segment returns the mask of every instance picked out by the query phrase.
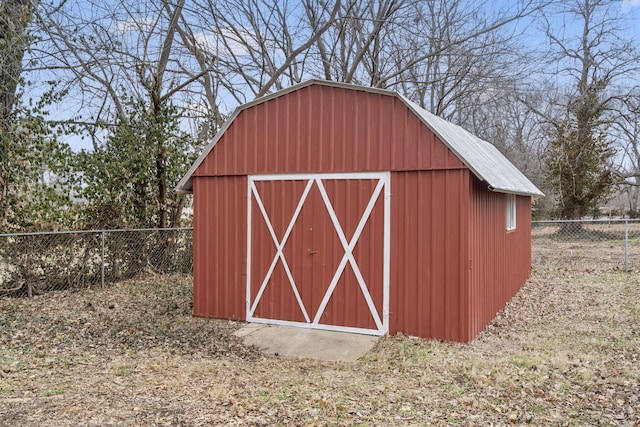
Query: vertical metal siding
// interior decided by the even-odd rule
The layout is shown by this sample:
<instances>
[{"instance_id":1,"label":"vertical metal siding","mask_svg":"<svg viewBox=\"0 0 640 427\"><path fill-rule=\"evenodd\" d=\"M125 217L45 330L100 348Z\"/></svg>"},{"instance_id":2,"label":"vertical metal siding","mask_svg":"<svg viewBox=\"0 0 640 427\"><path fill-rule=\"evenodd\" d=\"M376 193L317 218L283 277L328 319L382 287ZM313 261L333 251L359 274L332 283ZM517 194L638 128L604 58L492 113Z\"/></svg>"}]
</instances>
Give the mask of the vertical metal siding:
<instances>
[{"instance_id":1,"label":"vertical metal siding","mask_svg":"<svg viewBox=\"0 0 640 427\"><path fill-rule=\"evenodd\" d=\"M392 174L393 191L392 210L391 270L390 333L403 332L417 336L462 341L469 339L466 324L468 317L463 308L465 302L467 289L466 257L468 244L466 230L469 219L468 182L469 171L442 170L437 171L399 172Z\"/></svg>"},{"instance_id":2,"label":"vertical metal siding","mask_svg":"<svg viewBox=\"0 0 640 427\"><path fill-rule=\"evenodd\" d=\"M462 162L443 144L438 142L433 134L399 99L383 95L329 87L311 86L243 110L219 141L211 153L196 170L193 176L211 176L292 173L453 169L465 168Z\"/></svg>"},{"instance_id":3,"label":"vertical metal siding","mask_svg":"<svg viewBox=\"0 0 640 427\"><path fill-rule=\"evenodd\" d=\"M517 292L529 276L531 267L530 222L530 196L516 196L516 230L506 232L506 194L488 191L475 177L471 177L472 183L472 213L470 235L471 273L469 293L469 313L471 317L470 328L470 337L477 335L495 316Z\"/></svg>"},{"instance_id":4,"label":"vertical metal siding","mask_svg":"<svg viewBox=\"0 0 640 427\"><path fill-rule=\"evenodd\" d=\"M199 316L235 319L245 319L246 259L246 177L234 177L201 178L194 179L194 315Z\"/></svg>"}]
</instances>

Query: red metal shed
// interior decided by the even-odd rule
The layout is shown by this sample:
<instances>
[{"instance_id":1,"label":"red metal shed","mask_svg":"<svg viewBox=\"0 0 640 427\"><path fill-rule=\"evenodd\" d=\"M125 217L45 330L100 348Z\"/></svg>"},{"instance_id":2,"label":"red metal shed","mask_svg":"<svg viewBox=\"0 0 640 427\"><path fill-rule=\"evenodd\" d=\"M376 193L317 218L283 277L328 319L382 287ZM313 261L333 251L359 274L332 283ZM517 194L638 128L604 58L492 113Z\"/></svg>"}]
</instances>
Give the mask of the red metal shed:
<instances>
[{"instance_id":1,"label":"red metal shed","mask_svg":"<svg viewBox=\"0 0 640 427\"><path fill-rule=\"evenodd\" d=\"M177 191L194 193L194 315L376 334L402 332L423 337L460 341L472 340L519 289L530 275L530 197L543 194L492 145L435 116L395 92L322 81L308 81L239 107L178 185Z\"/></svg>"}]
</instances>

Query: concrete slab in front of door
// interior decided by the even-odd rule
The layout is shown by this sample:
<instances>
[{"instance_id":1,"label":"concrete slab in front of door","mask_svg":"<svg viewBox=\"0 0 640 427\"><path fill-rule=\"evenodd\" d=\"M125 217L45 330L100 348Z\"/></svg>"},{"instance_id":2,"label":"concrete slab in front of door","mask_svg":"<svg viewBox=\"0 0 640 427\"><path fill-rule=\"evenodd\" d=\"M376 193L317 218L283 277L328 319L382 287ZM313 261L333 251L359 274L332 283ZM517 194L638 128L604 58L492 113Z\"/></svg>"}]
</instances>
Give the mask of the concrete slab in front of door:
<instances>
[{"instance_id":1,"label":"concrete slab in front of door","mask_svg":"<svg viewBox=\"0 0 640 427\"><path fill-rule=\"evenodd\" d=\"M381 337L360 334L319 330L286 326L249 323L234 333L242 339L246 345L254 345L266 354L284 356L289 356L331 361L355 361L373 348Z\"/></svg>"}]
</instances>

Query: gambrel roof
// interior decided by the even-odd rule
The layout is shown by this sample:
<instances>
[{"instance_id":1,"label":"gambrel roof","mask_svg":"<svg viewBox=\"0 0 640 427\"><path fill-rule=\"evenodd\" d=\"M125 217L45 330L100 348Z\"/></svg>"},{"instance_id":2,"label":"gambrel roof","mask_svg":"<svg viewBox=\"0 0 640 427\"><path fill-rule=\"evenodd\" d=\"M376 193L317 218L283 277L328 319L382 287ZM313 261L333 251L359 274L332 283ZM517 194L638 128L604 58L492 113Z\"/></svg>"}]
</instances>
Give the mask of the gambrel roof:
<instances>
[{"instance_id":1,"label":"gambrel roof","mask_svg":"<svg viewBox=\"0 0 640 427\"><path fill-rule=\"evenodd\" d=\"M543 196L542 192L495 147L490 143L481 139L459 126L443 119L427 111L397 92L348 84L319 80L309 80L239 106L232 114L178 184L175 190L181 193L192 192L192 175L242 111L246 109L312 85L327 86L374 93L397 98L403 102L421 121L428 128L460 159L479 180L486 182L489 189L497 192L536 196Z\"/></svg>"}]
</instances>

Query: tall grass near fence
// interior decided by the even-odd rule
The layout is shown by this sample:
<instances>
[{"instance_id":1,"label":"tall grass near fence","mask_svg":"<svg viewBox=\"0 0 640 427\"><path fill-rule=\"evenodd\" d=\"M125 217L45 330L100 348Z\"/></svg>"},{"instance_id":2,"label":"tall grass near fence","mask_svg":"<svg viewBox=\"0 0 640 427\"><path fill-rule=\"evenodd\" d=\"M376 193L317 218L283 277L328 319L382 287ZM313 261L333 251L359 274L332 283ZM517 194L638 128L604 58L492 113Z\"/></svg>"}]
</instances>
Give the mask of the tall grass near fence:
<instances>
[{"instance_id":1,"label":"tall grass near fence","mask_svg":"<svg viewBox=\"0 0 640 427\"><path fill-rule=\"evenodd\" d=\"M160 273L192 273L192 230L188 228L168 229L100 230L64 232L0 234L0 295L30 296L54 290L99 286L151 272Z\"/></svg>"}]
</instances>

